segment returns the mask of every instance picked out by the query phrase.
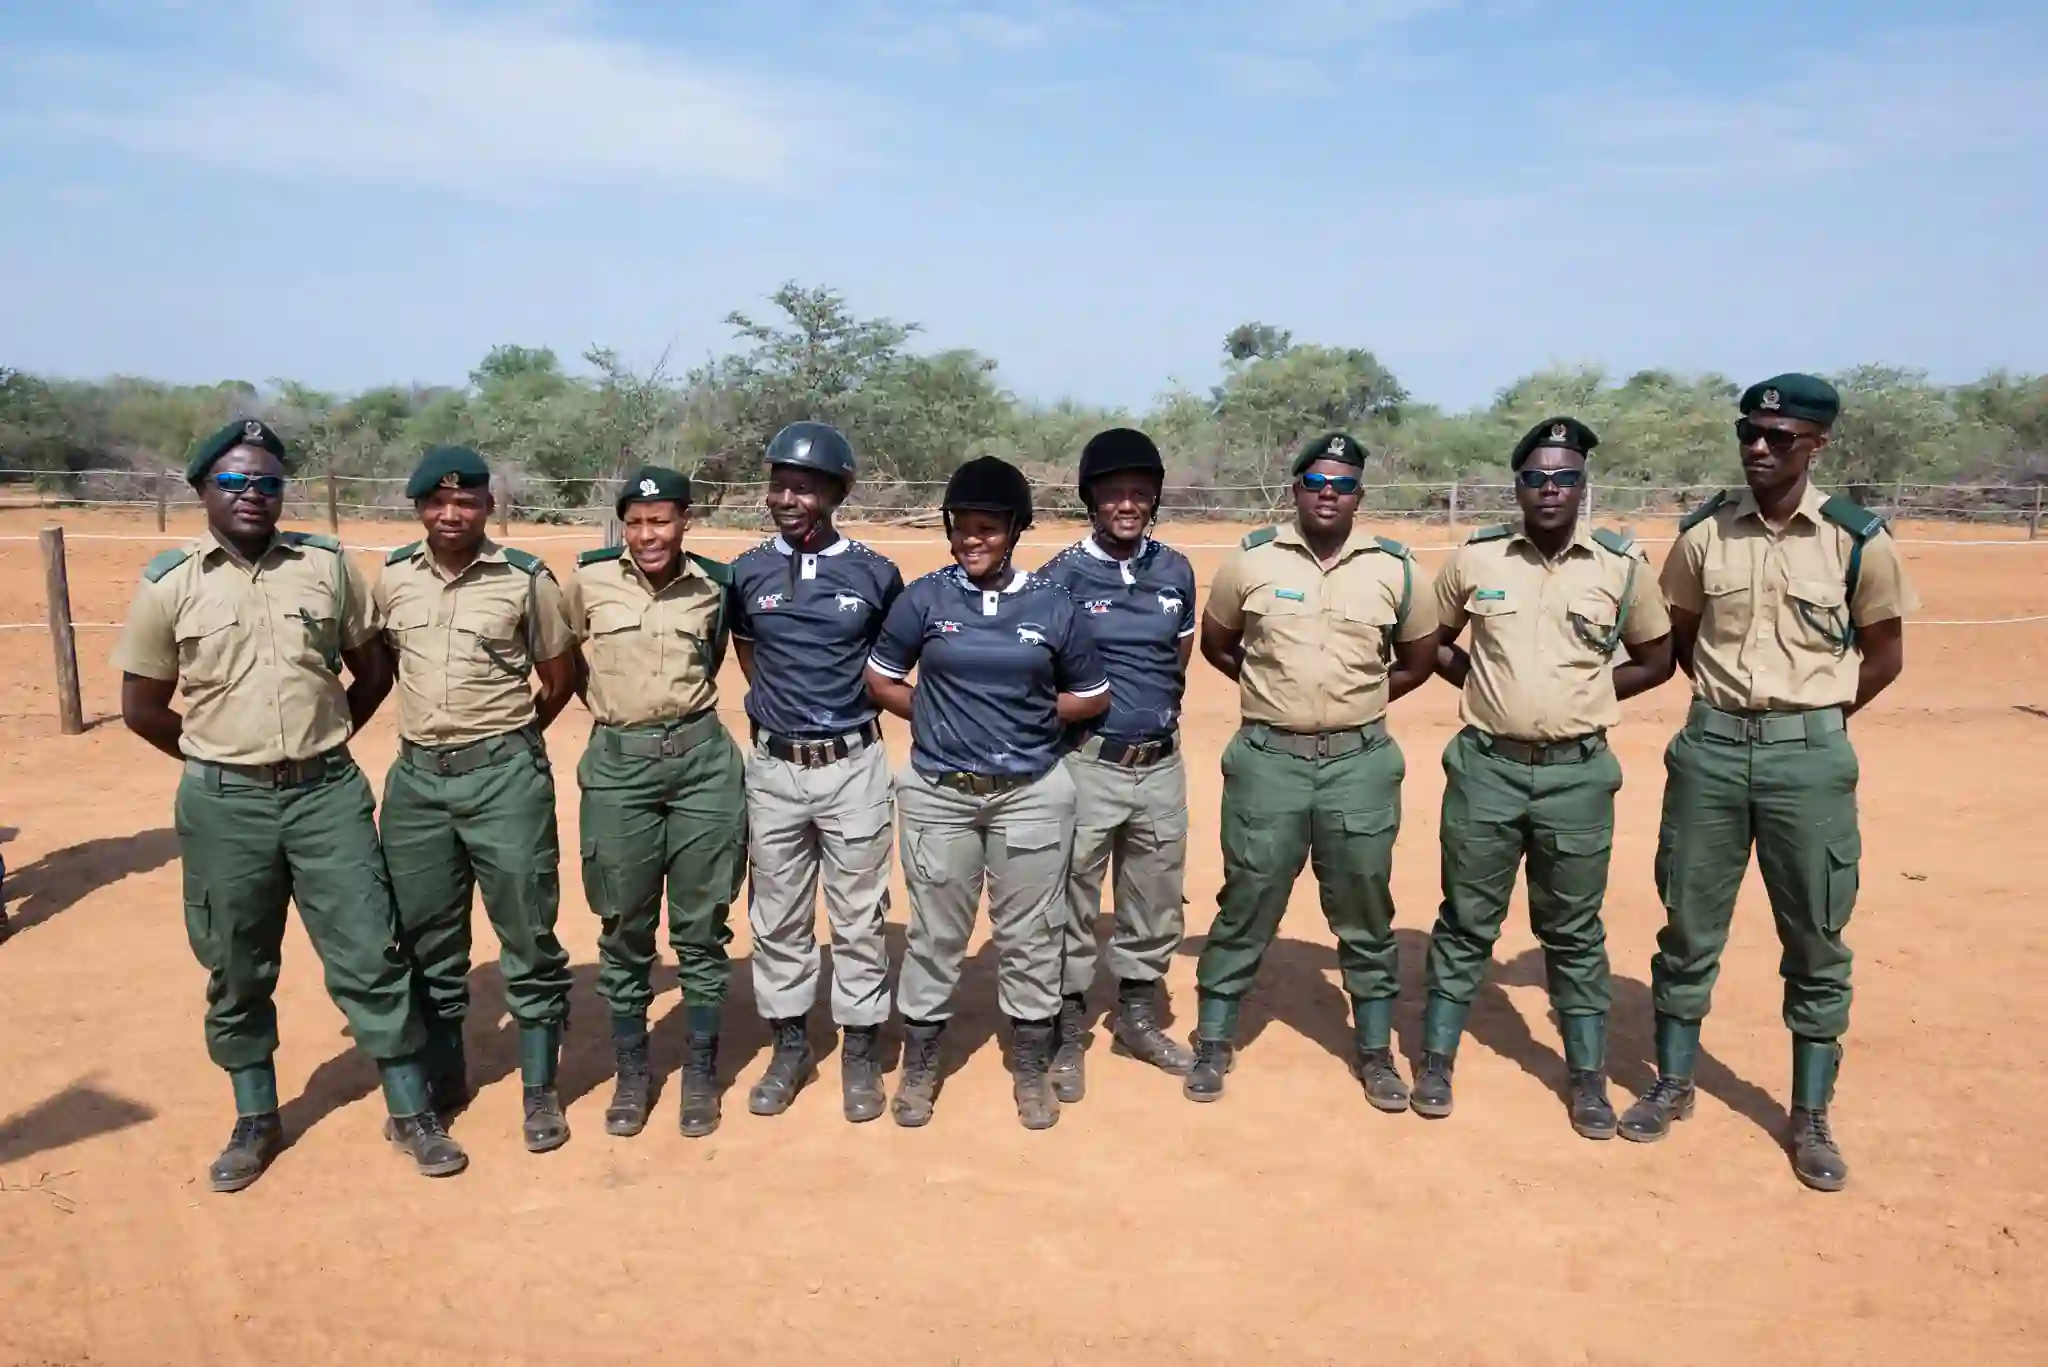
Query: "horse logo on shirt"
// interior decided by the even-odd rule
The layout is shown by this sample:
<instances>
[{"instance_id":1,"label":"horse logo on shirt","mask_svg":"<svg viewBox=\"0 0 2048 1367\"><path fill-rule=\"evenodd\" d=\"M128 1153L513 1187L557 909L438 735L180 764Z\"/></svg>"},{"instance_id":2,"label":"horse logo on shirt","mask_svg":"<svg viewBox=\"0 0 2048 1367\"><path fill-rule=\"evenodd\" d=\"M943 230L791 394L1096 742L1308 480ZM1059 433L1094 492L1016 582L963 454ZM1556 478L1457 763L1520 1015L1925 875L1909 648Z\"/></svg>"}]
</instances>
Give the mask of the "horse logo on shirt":
<instances>
[{"instance_id":1,"label":"horse logo on shirt","mask_svg":"<svg viewBox=\"0 0 2048 1367\"><path fill-rule=\"evenodd\" d=\"M1019 625L1016 629L1018 639L1021 644L1043 646L1050 644L1041 628L1031 624Z\"/></svg>"},{"instance_id":2,"label":"horse logo on shirt","mask_svg":"<svg viewBox=\"0 0 2048 1367\"><path fill-rule=\"evenodd\" d=\"M1177 615L1183 610L1184 601L1178 594L1167 591L1162 591L1157 594L1158 601L1163 613Z\"/></svg>"},{"instance_id":3,"label":"horse logo on shirt","mask_svg":"<svg viewBox=\"0 0 2048 1367\"><path fill-rule=\"evenodd\" d=\"M837 593L835 597L838 610L843 612L863 610L867 606L866 601L855 595Z\"/></svg>"}]
</instances>

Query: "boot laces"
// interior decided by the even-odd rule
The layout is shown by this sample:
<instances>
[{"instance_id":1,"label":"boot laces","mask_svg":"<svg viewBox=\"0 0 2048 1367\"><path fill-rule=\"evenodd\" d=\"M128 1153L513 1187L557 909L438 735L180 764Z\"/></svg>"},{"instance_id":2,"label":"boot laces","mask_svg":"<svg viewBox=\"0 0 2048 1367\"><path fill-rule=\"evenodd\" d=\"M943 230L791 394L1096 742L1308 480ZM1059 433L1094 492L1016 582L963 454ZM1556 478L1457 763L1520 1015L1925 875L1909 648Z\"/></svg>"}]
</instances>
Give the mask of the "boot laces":
<instances>
[{"instance_id":1,"label":"boot laces","mask_svg":"<svg viewBox=\"0 0 2048 1367\"><path fill-rule=\"evenodd\" d=\"M238 1116L230 1138L228 1147L258 1147L263 1140L268 1128L264 1117L254 1116Z\"/></svg>"},{"instance_id":2,"label":"boot laces","mask_svg":"<svg viewBox=\"0 0 2048 1367\"><path fill-rule=\"evenodd\" d=\"M1819 1110L1807 1110L1806 1115L1809 1139L1812 1143L1830 1148L1835 1147L1827 1112Z\"/></svg>"},{"instance_id":3,"label":"boot laces","mask_svg":"<svg viewBox=\"0 0 2048 1367\"><path fill-rule=\"evenodd\" d=\"M417 1134L423 1138L445 1139L449 1136L438 1114L430 1109L413 1118Z\"/></svg>"},{"instance_id":4,"label":"boot laces","mask_svg":"<svg viewBox=\"0 0 2048 1367\"><path fill-rule=\"evenodd\" d=\"M1646 1104L1657 1107L1674 1106L1691 1087L1690 1083L1659 1074L1651 1090L1643 1099Z\"/></svg>"},{"instance_id":5,"label":"boot laces","mask_svg":"<svg viewBox=\"0 0 2048 1367\"><path fill-rule=\"evenodd\" d=\"M1194 1043L1195 1066L1214 1065L1220 1057L1224 1045L1223 1041L1198 1036Z\"/></svg>"}]
</instances>

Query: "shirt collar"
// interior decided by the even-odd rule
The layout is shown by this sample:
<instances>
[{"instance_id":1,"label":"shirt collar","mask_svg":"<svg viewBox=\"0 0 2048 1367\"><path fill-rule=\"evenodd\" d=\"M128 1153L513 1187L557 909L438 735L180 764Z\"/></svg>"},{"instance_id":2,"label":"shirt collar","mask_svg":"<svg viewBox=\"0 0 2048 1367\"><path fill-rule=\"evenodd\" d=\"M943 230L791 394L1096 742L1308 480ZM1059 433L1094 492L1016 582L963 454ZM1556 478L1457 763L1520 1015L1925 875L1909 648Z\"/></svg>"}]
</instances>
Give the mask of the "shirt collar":
<instances>
[{"instance_id":1,"label":"shirt collar","mask_svg":"<svg viewBox=\"0 0 2048 1367\"><path fill-rule=\"evenodd\" d=\"M1360 529L1354 524L1353 530L1340 548L1336 557L1338 563L1376 544L1373 537ZM1315 553L1309 546L1297 520L1291 520L1278 528L1276 541L1301 549L1314 559Z\"/></svg>"},{"instance_id":2,"label":"shirt collar","mask_svg":"<svg viewBox=\"0 0 2048 1367\"><path fill-rule=\"evenodd\" d=\"M852 542L842 532L840 539L822 551L804 553L822 556L835 556L844 552ZM773 540L773 547L782 555L787 557L797 554L795 548L789 545L779 533Z\"/></svg>"},{"instance_id":3,"label":"shirt collar","mask_svg":"<svg viewBox=\"0 0 2048 1367\"><path fill-rule=\"evenodd\" d=\"M1827 497L1809 481L1800 502L1794 512L1794 518L1803 517L1817 527L1822 522L1821 509ZM1738 521L1745 517L1752 517L1762 523L1761 510L1752 491L1745 487L1737 499L1735 517Z\"/></svg>"},{"instance_id":4,"label":"shirt collar","mask_svg":"<svg viewBox=\"0 0 2048 1367\"><path fill-rule=\"evenodd\" d=\"M507 564L504 549L487 536L481 544L476 556L460 573L450 576L442 569L424 538L417 544L410 559L428 569L436 578L450 584L457 582L481 564Z\"/></svg>"},{"instance_id":5,"label":"shirt collar","mask_svg":"<svg viewBox=\"0 0 2048 1367\"><path fill-rule=\"evenodd\" d=\"M1574 550L1583 550L1589 554L1594 553L1596 544L1592 537L1592 528L1582 517L1576 524L1572 535L1564 549L1564 555L1568 555ZM1516 523L1508 539L1510 547L1518 542L1527 544L1541 556L1542 552L1527 534L1525 525Z\"/></svg>"},{"instance_id":6,"label":"shirt collar","mask_svg":"<svg viewBox=\"0 0 2048 1367\"><path fill-rule=\"evenodd\" d=\"M1115 564L1126 564L1135 563L1142 560L1151 552L1154 542L1149 536L1143 537L1137 550L1128 560L1121 560L1112 556L1101 547L1093 533L1083 537L1078 544L1087 554L1099 561Z\"/></svg>"},{"instance_id":7,"label":"shirt collar","mask_svg":"<svg viewBox=\"0 0 2048 1367\"><path fill-rule=\"evenodd\" d=\"M203 561L217 552L236 563L242 563L238 552L209 526L200 543L200 556ZM303 554L303 548L285 539L282 532L274 533L270 542L251 565L259 565L274 551L284 551L294 555Z\"/></svg>"},{"instance_id":8,"label":"shirt collar","mask_svg":"<svg viewBox=\"0 0 2048 1367\"><path fill-rule=\"evenodd\" d=\"M1021 590L1030 578L1027 572L1013 565L1011 581L998 592L1006 595L1013 594ZM951 568L950 572L960 586L967 591L973 593L987 592L970 582L957 564Z\"/></svg>"},{"instance_id":9,"label":"shirt collar","mask_svg":"<svg viewBox=\"0 0 2048 1367\"><path fill-rule=\"evenodd\" d=\"M619 565L623 574L654 596L674 589L693 577L708 578L686 552L681 553L678 574L663 589L657 590L632 557L629 551L620 555L615 563Z\"/></svg>"}]
</instances>

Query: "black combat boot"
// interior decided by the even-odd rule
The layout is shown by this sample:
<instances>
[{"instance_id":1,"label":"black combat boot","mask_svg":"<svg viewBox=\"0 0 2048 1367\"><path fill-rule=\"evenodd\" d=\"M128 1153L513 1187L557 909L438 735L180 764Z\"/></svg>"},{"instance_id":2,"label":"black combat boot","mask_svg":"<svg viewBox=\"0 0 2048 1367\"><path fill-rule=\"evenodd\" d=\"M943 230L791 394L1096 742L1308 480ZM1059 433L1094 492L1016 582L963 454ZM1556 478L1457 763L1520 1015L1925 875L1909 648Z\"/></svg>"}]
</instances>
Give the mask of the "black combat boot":
<instances>
[{"instance_id":1,"label":"black combat boot","mask_svg":"<svg viewBox=\"0 0 2048 1367\"><path fill-rule=\"evenodd\" d=\"M1394 1002L1392 998L1354 1000L1355 1034L1351 1072L1362 1086L1367 1100L1375 1109L1388 1113L1405 1112L1410 1104L1409 1090L1395 1062L1391 1045L1391 1030Z\"/></svg>"},{"instance_id":2,"label":"black combat boot","mask_svg":"<svg viewBox=\"0 0 2048 1367\"><path fill-rule=\"evenodd\" d=\"M916 1128L927 1124L932 1117L940 1084L940 1044L945 1022L906 1021L901 1071L896 1094L891 1108L894 1121L901 1127Z\"/></svg>"},{"instance_id":3,"label":"black combat boot","mask_svg":"<svg viewBox=\"0 0 2048 1367\"><path fill-rule=\"evenodd\" d=\"M846 1119L853 1123L863 1123L877 1118L885 1108L886 1098L883 1088L879 1050L879 1031L877 1027L845 1027L841 1052L843 1110Z\"/></svg>"},{"instance_id":4,"label":"black combat boot","mask_svg":"<svg viewBox=\"0 0 2048 1367\"><path fill-rule=\"evenodd\" d=\"M1623 1113L1618 1126L1623 1138L1636 1142L1654 1142L1665 1138L1674 1122L1692 1116L1696 1102L1694 1082L1701 1023L1657 1015L1655 1045L1659 1074L1651 1090Z\"/></svg>"},{"instance_id":5,"label":"black combat boot","mask_svg":"<svg viewBox=\"0 0 2048 1367\"><path fill-rule=\"evenodd\" d=\"M1050 1129L1059 1120L1060 1102L1048 1074L1054 1038L1061 1024L1057 1019L1044 1021L1013 1019L1014 1039L1014 1065L1013 1094L1020 1123L1028 1130Z\"/></svg>"},{"instance_id":6,"label":"black combat boot","mask_svg":"<svg viewBox=\"0 0 2048 1367\"><path fill-rule=\"evenodd\" d=\"M1423 1021L1423 1057L1416 1074L1409 1105L1416 1114L1433 1119L1448 1118L1454 1107L1453 1076L1456 1054L1469 1010L1469 1005L1432 992L1426 999Z\"/></svg>"},{"instance_id":7,"label":"black combat boot","mask_svg":"<svg viewBox=\"0 0 2048 1367\"><path fill-rule=\"evenodd\" d=\"M462 1172L469 1165L466 1153L448 1134L436 1112L429 1110L410 1116L393 1116L390 1125L391 1143L412 1158L422 1176L445 1177Z\"/></svg>"},{"instance_id":8,"label":"black combat boot","mask_svg":"<svg viewBox=\"0 0 2048 1367\"><path fill-rule=\"evenodd\" d=\"M749 1092L749 1109L754 1115L769 1116L779 1115L788 1109L798 1093L815 1075L815 1054L808 1040L804 1017L773 1021L773 1054L764 1074Z\"/></svg>"},{"instance_id":9,"label":"black combat boot","mask_svg":"<svg viewBox=\"0 0 2048 1367\"><path fill-rule=\"evenodd\" d=\"M1454 1109L1453 1077L1455 1056L1426 1051L1415 1074L1415 1079L1408 1106L1418 1115L1432 1119L1448 1118ZM1371 1099L1371 1086L1368 1082L1367 1093Z\"/></svg>"},{"instance_id":10,"label":"black combat boot","mask_svg":"<svg viewBox=\"0 0 2048 1367\"><path fill-rule=\"evenodd\" d=\"M274 1111L266 1114L239 1115L226 1146L208 1170L209 1185L215 1193L230 1193L243 1190L258 1180L285 1146L280 1116Z\"/></svg>"},{"instance_id":11,"label":"black combat boot","mask_svg":"<svg viewBox=\"0 0 2048 1367\"><path fill-rule=\"evenodd\" d=\"M680 1131L685 1137L700 1138L712 1134L720 1124L721 1106L717 1075L717 1055L720 1006L686 1006L687 1039L681 1086Z\"/></svg>"},{"instance_id":12,"label":"black combat boot","mask_svg":"<svg viewBox=\"0 0 2048 1367\"><path fill-rule=\"evenodd\" d=\"M557 1089L557 1077L560 1049L560 1025L522 1026L519 1032L519 1043L524 1112L522 1135L526 1150L531 1153L545 1153L562 1147L570 1139L570 1131Z\"/></svg>"},{"instance_id":13,"label":"black combat boot","mask_svg":"<svg viewBox=\"0 0 2048 1367\"><path fill-rule=\"evenodd\" d=\"M1234 1038L1239 1009L1235 1000L1201 996L1198 1000L1198 1021L1190 1069L1184 1080L1183 1095L1192 1102L1207 1103L1220 1099L1224 1091L1225 1077L1234 1066Z\"/></svg>"},{"instance_id":14,"label":"black combat boot","mask_svg":"<svg viewBox=\"0 0 2048 1367\"><path fill-rule=\"evenodd\" d=\"M1159 1024L1157 1009L1157 984L1151 981L1125 980L1119 983L1119 1000L1112 1028L1114 1048L1173 1075L1186 1076L1195 1063L1192 1051L1171 1038Z\"/></svg>"},{"instance_id":15,"label":"black combat boot","mask_svg":"<svg viewBox=\"0 0 2048 1367\"><path fill-rule=\"evenodd\" d=\"M1604 1073L1606 1034L1606 1020L1603 1014L1561 1015L1560 1024L1569 1076L1569 1120L1576 1133L1591 1140L1608 1140L1618 1133L1618 1120L1608 1097Z\"/></svg>"},{"instance_id":16,"label":"black combat boot","mask_svg":"<svg viewBox=\"0 0 2048 1367\"><path fill-rule=\"evenodd\" d=\"M1085 1055L1090 1041L1085 996L1071 993L1063 998L1061 1009L1056 1021L1057 1045L1050 1064L1050 1074L1053 1093L1061 1103L1080 1102L1085 1094Z\"/></svg>"},{"instance_id":17,"label":"black combat boot","mask_svg":"<svg viewBox=\"0 0 2048 1367\"><path fill-rule=\"evenodd\" d=\"M607 1133L621 1137L637 1136L647 1125L654 1098L654 1081L651 1069L647 1024L644 1017L613 1017L613 1035L616 1069L615 1091L604 1115Z\"/></svg>"},{"instance_id":18,"label":"black combat boot","mask_svg":"<svg viewBox=\"0 0 2048 1367\"><path fill-rule=\"evenodd\" d=\"M1790 1147L1795 1175L1809 1188L1827 1193L1844 1189L1850 1170L1832 1136L1828 1112L1842 1051L1836 1041L1794 1037L1793 1103L1791 1110Z\"/></svg>"}]
</instances>

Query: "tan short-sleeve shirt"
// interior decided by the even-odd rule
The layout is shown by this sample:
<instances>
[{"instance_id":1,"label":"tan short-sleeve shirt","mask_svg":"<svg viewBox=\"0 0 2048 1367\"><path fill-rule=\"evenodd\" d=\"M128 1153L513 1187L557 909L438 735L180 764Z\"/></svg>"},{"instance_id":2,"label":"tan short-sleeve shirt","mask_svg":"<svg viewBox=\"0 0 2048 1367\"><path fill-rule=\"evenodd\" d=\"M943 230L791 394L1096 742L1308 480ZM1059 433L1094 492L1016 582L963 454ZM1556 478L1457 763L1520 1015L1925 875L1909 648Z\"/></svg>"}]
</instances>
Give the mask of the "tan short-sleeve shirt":
<instances>
[{"instance_id":1,"label":"tan short-sleeve shirt","mask_svg":"<svg viewBox=\"0 0 2048 1367\"><path fill-rule=\"evenodd\" d=\"M1880 532L1864 543L1854 601L1845 602L1847 567L1855 542L1851 533L1821 515L1827 495L1811 486L1787 526L1776 532L1763 522L1753 495L1745 489L1681 534L1662 568L1661 585L1671 607L1701 618L1693 659L1695 695L1710 705L1728 711L1794 711L1848 705L1857 694L1861 653L1855 644L1839 645L1849 623L1859 627L1903 616L1920 606L1889 532Z\"/></svg>"},{"instance_id":2,"label":"tan short-sleeve shirt","mask_svg":"<svg viewBox=\"0 0 2048 1367\"><path fill-rule=\"evenodd\" d=\"M1438 617L1454 634L1471 623L1470 667L1460 703L1463 722L1497 736L1545 744L1586 736L1621 720L1610 668L1619 654L1618 643L1643 644L1669 634L1670 619L1645 553L1633 545L1625 555L1601 546L1583 524L1557 560L1549 561L1522 531L1484 533L1456 551L1435 585ZM1603 649L1619 622L1617 649Z\"/></svg>"},{"instance_id":3,"label":"tan short-sleeve shirt","mask_svg":"<svg viewBox=\"0 0 2048 1367\"><path fill-rule=\"evenodd\" d=\"M1430 577L1411 557L1389 551L1371 536L1355 531L1328 568L1321 564L1293 523L1268 538L1256 531L1227 559L1211 583L1205 611L1221 627L1242 633L1241 717L1292 731L1314 732L1362 726L1382 718L1388 706L1388 640L1410 641L1434 634L1438 625Z\"/></svg>"},{"instance_id":4,"label":"tan short-sleeve shirt","mask_svg":"<svg viewBox=\"0 0 2048 1367\"><path fill-rule=\"evenodd\" d=\"M268 764L309 759L345 744L352 730L344 685L328 657L367 643L383 626L368 578L332 541L281 534L252 566L210 534L183 547L184 558L138 588L112 662L124 673L179 684L184 711L181 749L192 758L219 763ZM173 552L151 563L154 572Z\"/></svg>"},{"instance_id":5,"label":"tan short-sleeve shirt","mask_svg":"<svg viewBox=\"0 0 2048 1367\"><path fill-rule=\"evenodd\" d=\"M404 548L386 563L375 593L388 635L396 647L400 732L415 745L460 746L532 725L537 714L530 679L533 662L566 656L575 644L560 586L543 564L530 570L509 561L504 549L487 540L474 562L450 577L423 542Z\"/></svg>"},{"instance_id":6,"label":"tan short-sleeve shirt","mask_svg":"<svg viewBox=\"0 0 2048 1367\"><path fill-rule=\"evenodd\" d=\"M678 720L714 706L718 698L713 664L716 632L723 619L725 588L687 555L678 576L657 593L628 555L580 564L565 593L570 624L588 649L587 703L599 723L614 726L630 726Z\"/></svg>"}]
</instances>

